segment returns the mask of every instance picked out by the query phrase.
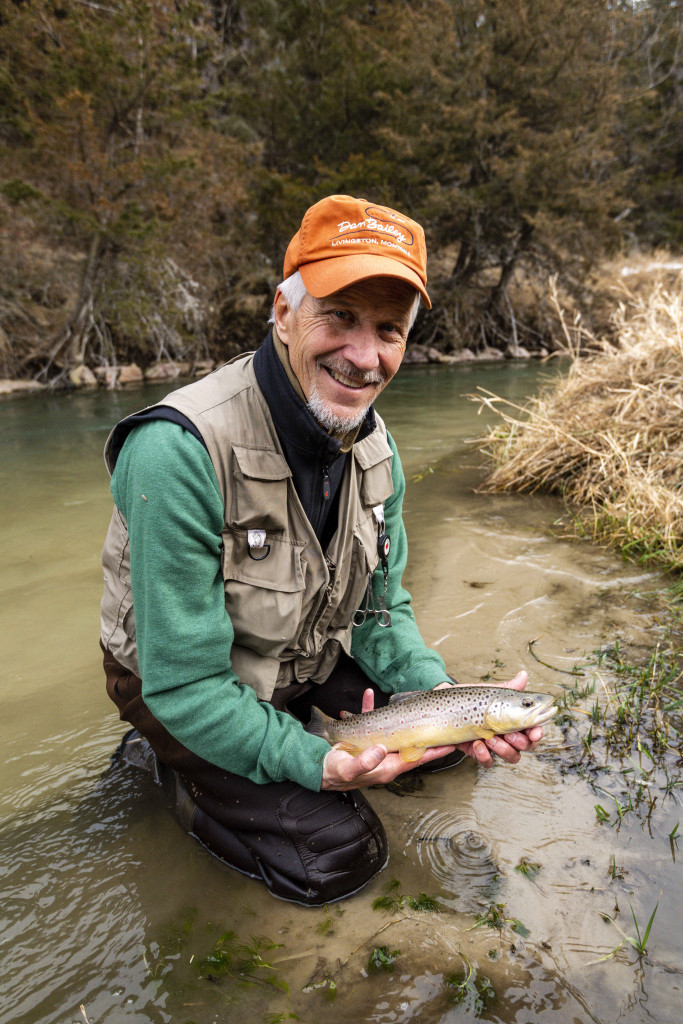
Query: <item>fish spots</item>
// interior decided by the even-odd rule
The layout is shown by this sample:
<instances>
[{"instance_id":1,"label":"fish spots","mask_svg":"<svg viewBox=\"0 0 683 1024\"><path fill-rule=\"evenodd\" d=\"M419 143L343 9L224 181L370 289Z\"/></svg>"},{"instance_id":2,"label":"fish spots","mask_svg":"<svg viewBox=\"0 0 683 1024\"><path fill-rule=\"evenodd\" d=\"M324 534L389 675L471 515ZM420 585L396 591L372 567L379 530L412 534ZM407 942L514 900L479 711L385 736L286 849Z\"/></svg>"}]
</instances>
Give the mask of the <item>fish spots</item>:
<instances>
[{"instance_id":1,"label":"fish spots","mask_svg":"<svg viewBox=\"0 0 683 1024\"><path fill-rule=\"evenodd\" d=\"M541 694L519 693L503 687L470 687L458 686L437 691L404 693L391 696L388 706L363 714L351 715L333 723L330 730L333 742L341 742L352 737L359 750L381 741L390 750L433 746L448 743L459 743L484 734L488 736L524 729L535 723L542 724L558 711L551 707L552 697Z\"/></svg>"}]
</instances>

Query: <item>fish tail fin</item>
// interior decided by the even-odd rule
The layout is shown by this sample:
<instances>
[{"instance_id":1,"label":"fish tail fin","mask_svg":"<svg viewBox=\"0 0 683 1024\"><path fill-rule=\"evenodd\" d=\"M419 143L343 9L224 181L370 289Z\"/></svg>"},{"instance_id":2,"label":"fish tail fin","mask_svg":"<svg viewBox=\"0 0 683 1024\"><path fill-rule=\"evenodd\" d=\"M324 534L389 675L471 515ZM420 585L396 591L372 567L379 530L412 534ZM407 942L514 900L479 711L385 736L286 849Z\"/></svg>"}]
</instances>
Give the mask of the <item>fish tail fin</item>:
<instances>
[{"instance_id":1,"label":"fish tail fin","mask_svg":"<svg viewBox=\"0 0 683 1024\"><path fill-rule=\"evenodd\" d=\"M306 731L313 735L323 738L332 743L329 731L329 726L334 720L314 705L311 709L311 717L308 725Z\"/></svg>"}]
</instances>

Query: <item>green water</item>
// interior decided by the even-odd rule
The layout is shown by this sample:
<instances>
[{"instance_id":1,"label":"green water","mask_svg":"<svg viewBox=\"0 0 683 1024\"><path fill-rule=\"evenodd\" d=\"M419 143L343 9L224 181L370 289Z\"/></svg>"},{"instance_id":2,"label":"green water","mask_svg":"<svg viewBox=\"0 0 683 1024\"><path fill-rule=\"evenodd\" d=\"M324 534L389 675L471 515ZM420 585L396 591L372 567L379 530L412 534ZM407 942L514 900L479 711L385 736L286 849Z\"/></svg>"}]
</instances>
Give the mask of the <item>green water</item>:
<instances>
[{"instance_id":1,"label":"green water","mask_svg":"<svg viewBox=\"0 0 683 1024\"><path fill-rule=\"evenodd\" d=\"M554 726L547 731L545 752L487 772L472 765L429 779L416 792L371 791L370 798L386 825L391 847L390 867L368 890L326 911L310 911L271 899L255 882L230 872L178 828L160 791L133 769L109 770L109 757L124 730L104 692L99 653L100 548L112 508L101 451L109 428L123 415L164 396L167 387L15 399L0 402L0 612L2 621L0 843L3 876L1 1021L29 1023L263 1021L270 1014L296 1013L300 1020L453 1023L461 1020L583 1022L683 1021L680 871L667 838L681 814L677 792L659 802L655 819L610 828L595 820L595 793L577 773L564 771L565 739ZM537 688L561 693L572 665L615 635L647 647L660 633L654 597L662 582L599 549L554 537L552 525L563 509L555 498L476 494L483 472L480 457L468 441L489 422L465 396L481 386L521 403L553 369L521 364L453 368L417 367L402 370L379 405L399 445L408 482L405 513L412 557L407 580L422 631L462 682L506 678L527 667ZM245 946L261 935L279 945L249 985L228 978L216 984L199 978L194 966L229 928ZM641 961L624 950L606 962L586 967L621 941L615 929L602 918L620 904L622 927L634 929L627 902L646 923L662 885L666 891L652 932L651 958ZM387 915L371 907L393 876L407 893L427 892L439 901L439 915L404 909ZM457 1005L446 978L470 963L498 994L492 1003L469 987ZM477 915L493 904L505 904L504 916L523 922L528 934L476 926ZM385 944L402 952L391 974L367 975L371 949ZM513 870L522 858L542 866L531 881ZM535 638L548 666L541 666L528 651ZM608 874L611 856L625 870L619 881ZM274 977L290 986L288 995L264 982ZM338 997L328 1003L332 978Z\"/></svg>"}]
</instances>

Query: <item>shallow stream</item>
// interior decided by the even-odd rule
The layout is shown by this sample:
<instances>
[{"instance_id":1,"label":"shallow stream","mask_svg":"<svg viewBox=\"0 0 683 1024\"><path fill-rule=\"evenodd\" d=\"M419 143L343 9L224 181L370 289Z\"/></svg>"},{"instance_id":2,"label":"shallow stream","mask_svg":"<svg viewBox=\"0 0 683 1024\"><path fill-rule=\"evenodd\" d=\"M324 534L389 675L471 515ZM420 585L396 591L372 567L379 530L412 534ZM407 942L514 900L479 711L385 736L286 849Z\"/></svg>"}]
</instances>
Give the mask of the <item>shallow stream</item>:
<instances>
[{"instance_id":1,"label":"shallow stream","mask_svg":"<svg viewBox=\"0 0 683 1024\"><path fill-rule=\"evenodd\" d=\"M412 552L406 580L423 633L461 682L502 681L526 667L533 689L548 690L577 710L548 726L540 748L513 767L479 768L469 761L457 769L368 794L388 829L390 864L368 889L342 903L314 911L274 900L253 881L233 873L182 832L151 780L131 767L110 768L109 759L124 730L105 694L98 647L101 545L112 508L101 452L108 428L124 414L163 396L168 387L6 400L0 404L0 614L2 645L0 737L4 765L0 787L0 858L2 870L0 1021L27 1024L99 1024L299 1021L447 1024L473 1019L511 1023L681 1024L683 1020L683 896L676 826L681 819L680 756L675 735L657 768L642 749L624 775L624 761L589 760L591 708L615 690L614 664L595 653L620 649L635 657L666 641L661 579L585 542L562 539L553 525L564 512L559 499L475 493L483 474L481 457L468 441L489 423L464 396L481 386L520 402L538 389L540 377L556 370L523 365L404 368L382 398L380 408L400 448L407 478L406 523ZM662 892L643 956L624 937L642 936Z\"/></svg>"}]
</instances>

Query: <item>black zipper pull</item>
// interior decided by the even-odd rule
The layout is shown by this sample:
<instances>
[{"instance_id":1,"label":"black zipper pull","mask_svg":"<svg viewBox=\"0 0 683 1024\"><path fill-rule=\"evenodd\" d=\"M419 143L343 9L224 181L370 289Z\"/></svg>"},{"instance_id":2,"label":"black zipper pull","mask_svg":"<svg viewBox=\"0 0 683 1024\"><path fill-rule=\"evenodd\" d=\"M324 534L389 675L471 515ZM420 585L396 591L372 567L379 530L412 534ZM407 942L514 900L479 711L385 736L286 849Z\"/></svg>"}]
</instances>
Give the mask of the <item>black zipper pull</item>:
<instances>
[{"instance_id":1,"label":"black zipper pull","mask_svg":"<svg viewBox=\"0 0 683 1024\"><path fill-rule=\"evenodd\" d=\"M325 467L323 471L323 498L325 501L329 500L330 496L329 467Z\"/></svg>"}]
</instances>

